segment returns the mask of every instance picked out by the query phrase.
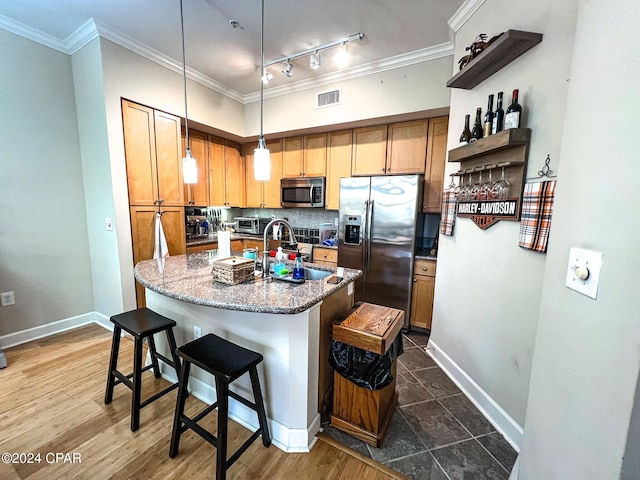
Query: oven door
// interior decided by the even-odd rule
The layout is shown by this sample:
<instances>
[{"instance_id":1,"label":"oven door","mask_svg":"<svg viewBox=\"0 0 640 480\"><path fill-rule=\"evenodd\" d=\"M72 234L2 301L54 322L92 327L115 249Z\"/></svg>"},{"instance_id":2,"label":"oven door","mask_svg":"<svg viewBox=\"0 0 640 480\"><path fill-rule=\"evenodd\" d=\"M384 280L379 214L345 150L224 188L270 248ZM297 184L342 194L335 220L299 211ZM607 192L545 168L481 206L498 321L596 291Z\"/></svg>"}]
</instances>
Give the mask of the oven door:
<instances>
[{"instance_id":1,"label":"oven door","mask_svg":"<svg viewBox=\"0 0 640 480\"><path fill-rule=\"evenodd\" d=\"M323 208L325 204L324 194L325 186L325 177L317 177L315 178L297 178L293 179L289 178L281 179L281 205L284 207L302 207Z\"/></svg>"}]
</instances>

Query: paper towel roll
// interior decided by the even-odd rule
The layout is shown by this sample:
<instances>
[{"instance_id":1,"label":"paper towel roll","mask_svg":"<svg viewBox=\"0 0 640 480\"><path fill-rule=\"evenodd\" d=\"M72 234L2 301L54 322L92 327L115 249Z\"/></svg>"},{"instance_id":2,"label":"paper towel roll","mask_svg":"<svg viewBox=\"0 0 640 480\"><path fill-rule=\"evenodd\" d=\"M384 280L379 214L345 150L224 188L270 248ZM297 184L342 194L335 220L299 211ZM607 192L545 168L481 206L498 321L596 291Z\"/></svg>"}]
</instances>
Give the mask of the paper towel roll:
<instances>
[{"instance_id":1,"label":"paper towel roll","mask_svg":"<svg viewBox=\"0 0 640 480\"><path fill-rule=\"evenodd\" d=\"M226 231L218 231L218 250L219 258L231 257L230 240L230 232Z\"/></svg>"}]
</instances>

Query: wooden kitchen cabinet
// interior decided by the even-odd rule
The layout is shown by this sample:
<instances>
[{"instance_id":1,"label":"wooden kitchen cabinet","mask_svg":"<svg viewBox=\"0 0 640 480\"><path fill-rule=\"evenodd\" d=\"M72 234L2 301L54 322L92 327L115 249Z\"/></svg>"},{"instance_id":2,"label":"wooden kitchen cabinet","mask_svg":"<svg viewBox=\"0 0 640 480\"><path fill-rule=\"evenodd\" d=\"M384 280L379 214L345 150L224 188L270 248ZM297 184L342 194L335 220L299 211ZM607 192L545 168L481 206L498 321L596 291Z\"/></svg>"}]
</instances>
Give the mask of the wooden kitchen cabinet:
<instances>
[{"instance_id":1,"label":"wooden kitchen cabinet","mask_svg":"<svg viewBox=\"0 0 640 480\"><path fill-rule=\"evenodd\" d=\"M209 161L208 175L209 181L209 205L236 207L245 207L245 174L244 159L241 153L239 144L209 135L208 143Z\"/></svg>"},{"instance_id":2,"label":"wooden kitchen cabinet","mask_svg":"<svg viewBox=\"0 0 640 480\"><path fill-rule=\"evenodd\" d=\"M429 119L429 125L427 151L427 157L425 173L425 181L423 197L423 213L440 213L444 181L447 151L446 152L449 118L446 116Z\"/></svg>"},{"instance_id":3,"label":"wooden kitchen cabinet","mask_svg":"<svg viewBox=\"0 0 640 480\"><path fill-rule=\"evenodd\" d=\"M283 178L314 177L326 176L326 133L285 138L283 149L283 170L282 174Z\"/></svg>"},{"instance_id":4,"label":"wooden kitchen cabinet","mask_svg":"<svg viewBox=\"0 0 640 480\"><path fill-rule=\"evenodd\" d=\"M327 248L315 246L313 248L313 258L312 263L315 263L329 266L334 267L337 265L337 249Z\"/></svg>"},{"instance_id":5,"label":"wooden kitchen cabinet","mask_svg":"<svg viewBox=\"0 0 640 480\"><path fill-rule=\"evenodd\" d=\"M123 129L129 199L129 205L145 205L182 206L183 202L180 121L178 117L122 99Z\"/></svg>"},{"instance_id":6,"label":"wooden kitchen cabinet","mask_svg":"<svg viewBox=\"0 0 640 480\"><path fill-rule=\"evenodd\" d=\"M384 175L386 166L387 132L387 125L379 125L379 126L359 128L353 130L353 147L351 167L353 176Z\"/></svg>"},{"instance_id":7,"label":"wooden kitchen cabinet","mask_svg":"<svg viewBox=\"0 0 640 480\"><path fill-rule=\"evenodd\" d=\"M424 174L425 168L427 145L428 119L391 124L388 128L387 149L385 174Z\"/></svg>"},{"instance_id":8,"label":"wooden kitchen cabinet","mask_svg":"<svg viewBox=\"0 0 640 480\"><path fill-rule=\"evenodd\" d=\"M158 207L150 206L130 206L130 214L134 265L144 260L152 259L155 245L155 217ZM161 219L170 255L184 254L186 250L186 237L184 213L184 207L161 207L162 218ZM145 307L145 295L144 288L136 281L136 291L137 307Z\"/></svg>"},{"instance_id":9,"label":"wooden kitchen cabinet","mask_svg":"<svg viewBox=\"0 0 640 480\"><path fill-rule=\"evenodd\" d=\"M268 140L266 144L270 152L271 164L271 177L269 181L261 181L255 180L254 169L254 150L257 144L244 144L245 170L245 188L246 192L245 205L249 208L281 208L280 189L280 181L282 177L282 139Z\"/></svg>"},{"instance_id":10,"label":"wooden kitchen cabinet","mask_svg":"<svg viewBox=\"0 0 640 480\"><path fill-rule=\"evenodd\" d=\"M353 130L342 130L328 133L327 164L326 188L325 199L325 208L329 210L339 210L340 196L340 179L346 177L351 177L351 166L353 135Z\"/></svg>"},{"instance_id":11,"label":"wooden kitchen cabinet","mask_svg":"<svg viewBox=\"0 0 640 480\"><path fill-rule=\"evenodd\" d=\"M209 198L209 159L208 138L207 134L197 131L189 130L189 140L191 152L196 161L198 175L196 184L184 184L184 193L185 205L190 206L206 206L210 205ZM183 141L183 157L186 156L186 136L183 131L182 143Z\"/></svg>"},{"instance_id":12,"label":"wooden kitchen cabinet","mask_svg":"<svg viewBox=\"0 0 640 480\"><path fill-rule=\"evenodd\" d=\"M410 325L414 327L431 330L436 268L436 262L429 260L415 260L410 319Z\"/></svg>"}]
</instances>

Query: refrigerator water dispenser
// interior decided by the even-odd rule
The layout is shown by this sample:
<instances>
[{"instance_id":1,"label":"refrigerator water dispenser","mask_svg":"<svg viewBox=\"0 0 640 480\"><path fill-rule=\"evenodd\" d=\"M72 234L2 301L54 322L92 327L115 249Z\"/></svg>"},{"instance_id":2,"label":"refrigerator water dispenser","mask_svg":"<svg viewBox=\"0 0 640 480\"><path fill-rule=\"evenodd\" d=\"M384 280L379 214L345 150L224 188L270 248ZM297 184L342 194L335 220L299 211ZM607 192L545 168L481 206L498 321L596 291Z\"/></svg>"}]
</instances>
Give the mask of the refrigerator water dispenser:
<instances>
[{"instance_id":1,"label":"refrigerator water dispenser","mask_svg":"<svg viewBox=\"0 0 640 480\"><path fill-rule=\"evenodd\" d=\"M344 224L345 228L344 237L344 243L352 245L361 245L361 234L362 217L359 215L344 215Z\"/></svg>"}]
</instances>

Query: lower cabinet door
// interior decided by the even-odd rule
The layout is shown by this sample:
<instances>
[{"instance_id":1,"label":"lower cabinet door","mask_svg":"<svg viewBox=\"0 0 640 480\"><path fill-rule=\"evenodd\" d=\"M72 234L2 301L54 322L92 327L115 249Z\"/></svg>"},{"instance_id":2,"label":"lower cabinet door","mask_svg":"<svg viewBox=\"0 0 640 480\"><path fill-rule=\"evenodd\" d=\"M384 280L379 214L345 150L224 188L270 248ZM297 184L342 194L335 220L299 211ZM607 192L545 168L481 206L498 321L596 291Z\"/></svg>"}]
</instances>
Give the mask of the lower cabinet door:
<instances>
[{"instance_id":1,"label":"lower cabinet door","mask_svg":"<svg viewBox=\"0 0 640 480\"><path fill-rule=\"evenodd\" d=\"M412 299L410 319L410 325L421 328L427 329L431 329L432 321L432 316L434 293L435 277L423 275L415 275L413 282Z\"/></svg>"},{"instance_id":2,"label":"lower cabinet door","mask_svg":"<svg viewBox=\"0 0 640 480\"><path fill-rule=\"evenodd\" d=\"M130 210L134 265L144 260L152 259L155 245L155 215L159 208L152 206L131 206ZM161 211L162 215L161 219L170 255L184 254L186 250L186 237L184 215L184 207L162 207ZM137 307L146 306L144 288L140 284L136 282L136 291Z\"/></svg>"}]
</instances>

